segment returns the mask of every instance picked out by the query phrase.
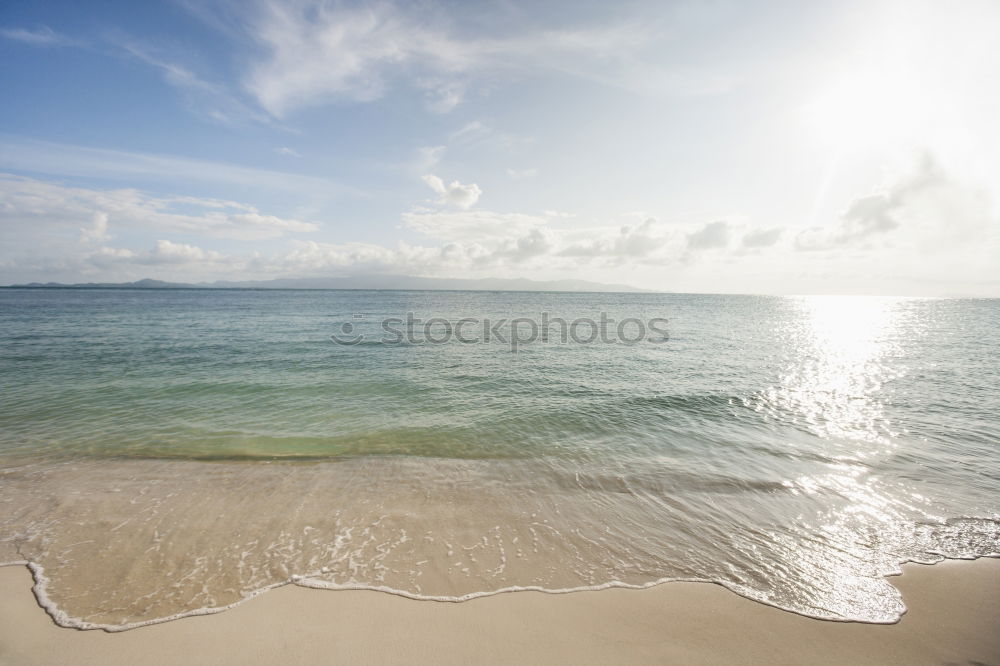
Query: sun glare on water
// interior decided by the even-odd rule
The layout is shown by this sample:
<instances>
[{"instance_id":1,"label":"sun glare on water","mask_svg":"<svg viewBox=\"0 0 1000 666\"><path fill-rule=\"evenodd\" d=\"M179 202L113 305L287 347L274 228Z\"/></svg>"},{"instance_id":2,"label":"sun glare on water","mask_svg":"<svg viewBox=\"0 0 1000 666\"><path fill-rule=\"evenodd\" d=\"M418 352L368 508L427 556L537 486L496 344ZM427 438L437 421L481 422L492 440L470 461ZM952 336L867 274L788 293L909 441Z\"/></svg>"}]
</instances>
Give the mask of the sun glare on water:
<instances>
[{"instance_id":1,"label":"sun glare on water","mask_svg":"<svg viewBox=\"0 0 1000 666\"><path fill-rule=\"evenodd\" d=\"M801 352L801 357L785 373L780 383L769 391L768 400L780 410L796 415L796 420L822 438L835 438L843 443L855 441L856 446L843 450L846 457L852 459L865 458L884 450L891 440L891 430L883 412L882 387L892 374L883 360L884 355L892 353L897 299L861 296L813 296L796 299L796 306L801 312L801 325L789 332L791 340Z\"/></svg>"}]
</instances>

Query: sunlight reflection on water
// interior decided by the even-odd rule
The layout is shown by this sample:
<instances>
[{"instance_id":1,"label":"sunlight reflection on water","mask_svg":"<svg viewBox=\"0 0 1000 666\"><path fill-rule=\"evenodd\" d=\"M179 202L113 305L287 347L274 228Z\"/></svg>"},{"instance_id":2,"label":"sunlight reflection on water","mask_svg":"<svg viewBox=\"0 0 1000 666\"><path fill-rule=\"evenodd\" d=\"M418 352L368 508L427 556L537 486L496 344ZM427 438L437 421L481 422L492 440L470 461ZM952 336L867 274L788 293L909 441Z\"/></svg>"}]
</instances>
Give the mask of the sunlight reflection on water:
<instances>
[{"instance_id":1,"label":"sunlight reflection on water","mask_svg":"<svg viewBox=\"0 0 1000 666\"><path fill-rule=\"evenodd\" d=\"M802 313L782 332L800 352L796 363L786 370L778 383L766 392L766 401L773 409L795 414L795 420L821 438L854 441L865 444L839 454L854 459L863 459L884 451L892 445L893 430L884 412L885 384L905 374L906 368L896 364L886 364L885 359L899 352L899 299L849 296L814 296L795 299L795 307Z\"/></svg>"}]
</instances>

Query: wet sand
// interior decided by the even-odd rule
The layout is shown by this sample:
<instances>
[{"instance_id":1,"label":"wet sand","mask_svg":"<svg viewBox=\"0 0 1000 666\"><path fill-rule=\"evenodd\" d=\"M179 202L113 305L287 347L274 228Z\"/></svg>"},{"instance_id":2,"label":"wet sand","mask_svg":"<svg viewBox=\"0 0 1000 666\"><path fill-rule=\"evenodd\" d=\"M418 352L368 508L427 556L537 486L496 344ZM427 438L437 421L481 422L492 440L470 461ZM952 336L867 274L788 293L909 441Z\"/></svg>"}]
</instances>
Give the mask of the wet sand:
<instances>
[{"instance_id":1,"label":"wet sand","mask_svg":"<svg viewBox=\"0 0 1000 666\"><path fill-rule=\"evenodd\" d=\"M909 610L897 625L828 622L811 619L746 600L714 584L671 583L644 590L617 589L556 595L533 592L503 594L462 603L416 601L373 591L326 591L287 586L266 593L228 611L115 633L67 629L56 626L33 599L29 570L22 566L0 567L0 664L131 664L498 663L757 663L1000 664L1000 559L981 559L973 562L947 561L933 566L909 565L891 581L899 587Z\"/></svg>"}]
</instances>

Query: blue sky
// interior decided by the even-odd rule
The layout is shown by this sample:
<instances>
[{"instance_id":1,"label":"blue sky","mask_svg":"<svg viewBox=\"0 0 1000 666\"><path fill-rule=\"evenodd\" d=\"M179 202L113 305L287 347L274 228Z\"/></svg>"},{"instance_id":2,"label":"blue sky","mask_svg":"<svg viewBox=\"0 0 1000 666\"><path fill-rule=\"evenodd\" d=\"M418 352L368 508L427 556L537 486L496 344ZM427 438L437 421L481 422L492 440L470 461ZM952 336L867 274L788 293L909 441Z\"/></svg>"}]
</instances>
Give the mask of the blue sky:
<instances>
[{"instance_id":1,"label":"blue sky","mask_svg":"<svg viewBox=\"0 0 1000 666\"><path fill-rule=\"evenodd\" d=\"M665 290L722 292L1000 295L1000 178L1000 58L991 29L1000 18L993 2L788 2L346 3L309 1L36 3L7 0L0 13L0 283L136 279L201 280L385 273L451 277L583 278Z\"/></svg>"}]
</instances>

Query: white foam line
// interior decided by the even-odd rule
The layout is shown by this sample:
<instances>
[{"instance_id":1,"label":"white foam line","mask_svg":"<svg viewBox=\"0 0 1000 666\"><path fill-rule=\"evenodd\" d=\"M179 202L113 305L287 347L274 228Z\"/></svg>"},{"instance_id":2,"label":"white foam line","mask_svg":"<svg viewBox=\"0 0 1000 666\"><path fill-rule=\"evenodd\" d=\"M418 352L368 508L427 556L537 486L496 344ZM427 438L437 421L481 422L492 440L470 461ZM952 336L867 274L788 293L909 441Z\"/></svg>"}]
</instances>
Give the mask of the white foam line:
<instances>
[{"instance_id":1,"label":"white foam line","mask_svg":"<svg viewBox=\"0 0 1000 666\"><path fill-rule=\"evenodd\" d=\"M111 633L120 632L189 617L216 614L236 607L270 590L292 584L314 589L375 591L420 601L459 603L505 593L531 591L549 594L563 594L611 589L630 589L641 590L672 582L708 583L718 585L742 597L761 604L802 616L825 621L889 625L898 623L907 610L905 606L895 618L888 620L871 620L815 614L787 608L771 601L759 598L749 591L740 589L726 582L695 578L676 578L666 577L642 584L632 584L619 581L611 581L597 585L552 589L535 586L514 586L456 596L422 595L385 586L357 584L339 584L310 580L309 576L321 575L321 571L305 575L294 575L284 581L256 589L233 603L221 606L199 608L155 619L117 625L93 623L74 618L61 610L47 594L49 579L45 576L43 567L33 562L22 561L0 562L0 566L23 565L30 570L34 580L33 592L39 604L59 626L84 630L98 629ZM884 578L903 574L901 566L908 563L931 565L947 560L976 560L980 558L1000 558L1000 552L991 552L987 554L969 557L942 557L934 562L914 559L900 560L896 570L882 574Z\"/></svg>"}]
</instances>

